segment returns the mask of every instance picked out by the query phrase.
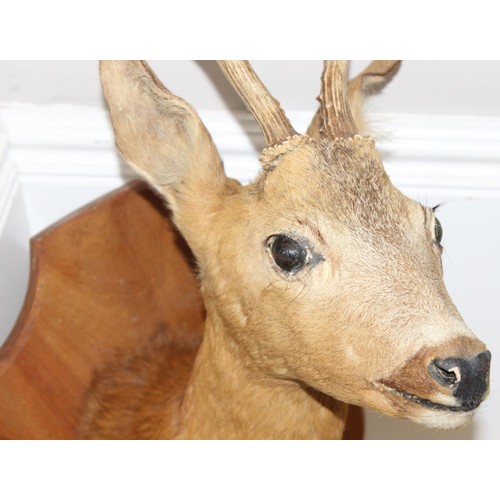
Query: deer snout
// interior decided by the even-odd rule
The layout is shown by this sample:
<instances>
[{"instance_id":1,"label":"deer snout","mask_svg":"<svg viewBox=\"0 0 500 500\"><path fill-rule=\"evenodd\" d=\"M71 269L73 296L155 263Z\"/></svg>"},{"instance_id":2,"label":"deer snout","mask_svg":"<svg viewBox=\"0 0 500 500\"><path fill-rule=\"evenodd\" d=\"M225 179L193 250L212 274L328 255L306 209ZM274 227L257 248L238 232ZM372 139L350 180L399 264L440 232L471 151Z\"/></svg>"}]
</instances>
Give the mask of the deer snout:
<instances>
[{"instance_id":1,"label":"deer snout","mask_svg":"<svg viewBox=\"0 0 500 500\"><path fill-rule=\"evenodd\" d=\"M471 335L461 335L445 343L423 348L404 364L399 366L389 377L378 381L374 387L383 393L397 415L404 416L429 426L444 429L452 429L466 424L488 394L491 355L483 343Z\"/></svg>"},{"instance_id":2,"label":"deer snout","mask_svg":"<svg viewBox=\"0 0 500 500\"><path fill-rule=\"evenodd\" d=\"M432 378L441 386L451 388L459 406L464 411L469 411L477 408L482 401L485 394L488 388L491 357L491 353L486 350L472 358L466 359L467 358L453 357L433 360L428 367L429 372Z\"/></svg>"}]
</instances>

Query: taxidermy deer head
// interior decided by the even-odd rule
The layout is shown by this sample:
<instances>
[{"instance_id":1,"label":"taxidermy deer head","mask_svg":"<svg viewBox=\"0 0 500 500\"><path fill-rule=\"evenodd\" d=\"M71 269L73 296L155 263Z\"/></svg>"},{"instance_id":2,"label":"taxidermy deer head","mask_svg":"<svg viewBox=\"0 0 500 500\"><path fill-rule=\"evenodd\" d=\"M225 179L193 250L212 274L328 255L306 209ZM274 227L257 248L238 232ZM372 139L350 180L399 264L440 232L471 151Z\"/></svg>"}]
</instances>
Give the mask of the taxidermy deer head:
<instances>
[{"instance_id":1,"label":"taxidermy deer head","mask_svg":"<svg viewBox=\"0 0 500 500\"><path fill-rule=\"evenodd\" d=\"M467 423L488 392L490 354L464 323L443 285L441 258L441 226L432 209L406 197L390 182L372 138L361 135L363 98L384 84L399 66L396 61L377 61L348 83L346 62L325 61L319 111L306 134L299 134L246 61L221 61L220 66L260 125L267 145L261 156L262 171L255 181L247 186L227 177L214 143L193 107L164 87L145 62L135 61L109 61L101 64L101 77L121 155L169 202L175 222L196 256L207 315L205 335L186 392L176 437L238 437L238 428L251 437L327 437L332 413L343 423L346 403L369 407L388 415L405 417L428 426L451 429Z\"/></svg>"}]
</instances>

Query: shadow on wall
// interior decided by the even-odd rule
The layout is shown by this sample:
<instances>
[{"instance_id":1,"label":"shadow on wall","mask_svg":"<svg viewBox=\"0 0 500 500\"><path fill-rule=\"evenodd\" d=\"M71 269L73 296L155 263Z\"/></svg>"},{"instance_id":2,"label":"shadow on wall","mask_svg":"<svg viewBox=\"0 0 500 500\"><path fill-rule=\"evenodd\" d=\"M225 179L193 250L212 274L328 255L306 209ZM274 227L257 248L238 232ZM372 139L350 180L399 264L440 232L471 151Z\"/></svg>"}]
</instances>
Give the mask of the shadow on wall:
<instances>
[{"instance_id":1,"label":"shadow on wall","mask_svg":"<svg viewBox=\"0 0 500 500\"><path fill-rule=\"evenodd\" d=\"M243 102L238 95L238 94L223 74L216 61L201 61L195 61L205 73L210 80L229 110L236 111L235 117L241 126L242 130L246 129L245 123L241 122L242 116L246 116L240 112L247 110ZM257 153L260 154L266 145L262 134L249 134L248 137Z\"/></svg>"},{"instance_id":2,"label":"shadow on wall","mask_svg":"<svg viewBox=\"0 0 500 500\"><path fill-rule=\"evenodd\" d=\"M365 410L365 439L376 440L472 440L477 439L475 431L475 424L474 419L470 424L463 428L451 431L446 431L427 428L407 420L387 417L373 411Z\"/></svg>"},{"instance_id":3,"label":"shadow on wall","mask_svg":"<svg viewBox=\"0 0 500 500\"><path fill-rule=\"evenodd\" d=\"M24 301L28 285L30 264L29 251L29 230L22 191L18 188L12 198L12 204L5 224L0 230L0 347L9 334L16 321Z\"/></svg>"},{"instance_id":4,"label":"shadow on wall","mask_svg":"<svg viewBox=\"0 0 500 500\"><path fill-rule=\"evenodd\" d=\"M29 273L29 250L27 247L9 239L3 238L1 243L0 254L0 282L2 285L0 288L0 346L3 344L14 326L24 301L28 285Z\"/></svg>"}]
</instances>

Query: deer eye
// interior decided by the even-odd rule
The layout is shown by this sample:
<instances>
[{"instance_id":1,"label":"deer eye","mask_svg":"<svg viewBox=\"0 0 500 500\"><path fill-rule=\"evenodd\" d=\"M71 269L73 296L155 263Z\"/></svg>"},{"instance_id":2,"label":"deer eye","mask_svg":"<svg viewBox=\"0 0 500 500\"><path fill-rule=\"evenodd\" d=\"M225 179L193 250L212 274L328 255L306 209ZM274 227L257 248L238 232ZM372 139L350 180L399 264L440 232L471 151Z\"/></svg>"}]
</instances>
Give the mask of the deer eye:
<instances>
[{"instance_id":1,"label":"deer eye","mask_svg":"<svg viewBox=\"0 0 500 500\"><path fill-rule=\"evenodd\" d=\"M443 234L443 230L442 226L440 222L436 217L434 220L434 231L435 239L438 244L440 244L442 239Z\"/></svg>"},{"instance_id":2,"label":"deer eye","mask_svg":"<svg viewBox=\"0 0 500 500\"><path fill-rule=\"evenodd\" d=\"M280 234L271 237L269 240L269 246L271 254L277 266L284 271L290 273L298 271L307 263L308 257L308 253L307 248L301 243L285 235Z\"/></svg>"}]
</instances>

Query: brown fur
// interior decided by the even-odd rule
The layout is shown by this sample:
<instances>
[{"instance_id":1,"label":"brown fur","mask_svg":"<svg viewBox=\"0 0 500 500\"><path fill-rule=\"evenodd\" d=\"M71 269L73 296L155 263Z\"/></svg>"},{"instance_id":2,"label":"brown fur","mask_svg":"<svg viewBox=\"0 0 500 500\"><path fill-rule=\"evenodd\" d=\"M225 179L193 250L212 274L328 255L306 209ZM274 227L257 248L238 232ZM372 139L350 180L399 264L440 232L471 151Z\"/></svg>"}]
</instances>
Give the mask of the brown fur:
<instances>
[{"instance_id":1,"label":"brown fur","mask_svg":"<svg viewBox=\"0 0 500 500\"><path fill-rule=\"evenodd\" d=\"M127 61L102 63L101 77L121 154L168 200L176 223L196 256L207 317L203 341L194 360L194 350L167 344L158 336L130 359L120 360L96 377L83 412L82 432L85 437L236 438L341 438L349 404L364 406L438 427L462 426L470 416L425 408L401 398L385 384L414 391L416 396L446 400L451 396L428 376L429 359L480 352L486 348L466 327L446 291L442 279L441 252L434 238L434 212L406 197L390 183L372 138L349 134L353 125L331 125L335 116L348 114L351 105L358 127L360 103L376 82L387 81L397 64L379 64L353 81L349 92L344 88L345 64L326 65L321 102L328 110L329 127L312 127L309 135L287 137L291 129L279 106L268 96L264 101L275 110L254 115L278 117L283 129L270 132L269 123L260 123L267 137L286 137L280 144L269 144L261 158L264 169L255 182L246 187L226 177L212 139L191 106L162 87L144 63ZM298 273L283 273L274 262L268 243L270 236L284 233L305 243L310 260ZM241 95L257 96L249 107L254 111L266 91L252 73L250 91L239 89ZM229 75L250 66L225 62ZM334 130L341 130L345 137L332 137Z\"/></svg>"},{"instance_id":2,"label":"brown fur","mask_svg":"<svg viewBox=\"0 0 500 500\"><path fill-rule=\"evenodd\" d=\"M201 338L189 345L173 344L167 332L162 331L153 336L135 353L123 352L116 353L105 368L95 374L84 403L85 411L80 422L79 434L84 438L103 439L150 439L159 438L159 430L167 426L173 430L178 426L179 412Z\"/></svg>"}]
</instances>

